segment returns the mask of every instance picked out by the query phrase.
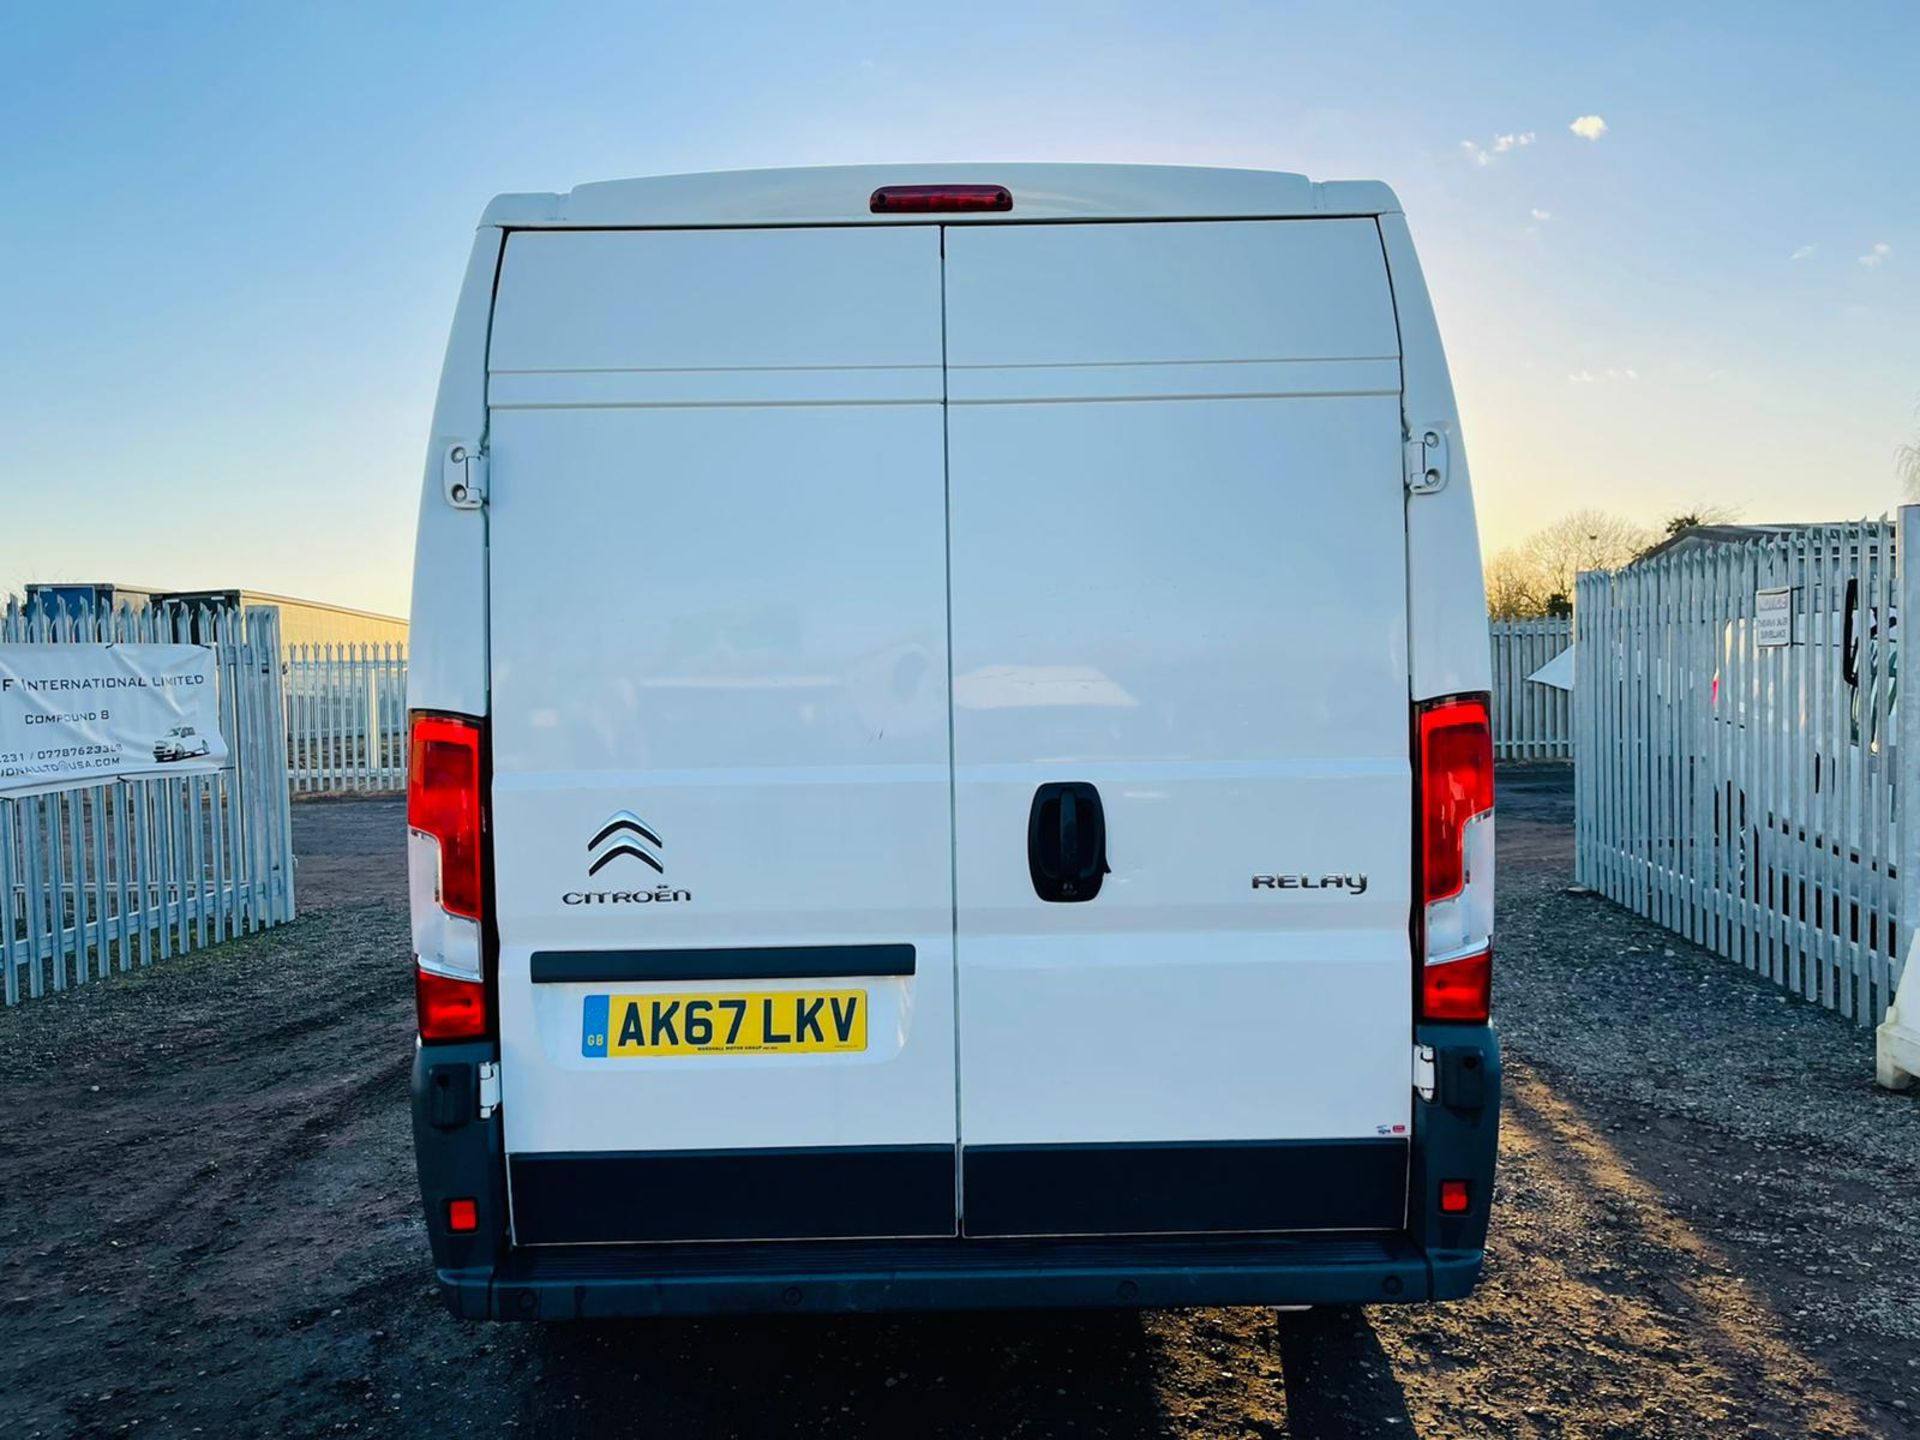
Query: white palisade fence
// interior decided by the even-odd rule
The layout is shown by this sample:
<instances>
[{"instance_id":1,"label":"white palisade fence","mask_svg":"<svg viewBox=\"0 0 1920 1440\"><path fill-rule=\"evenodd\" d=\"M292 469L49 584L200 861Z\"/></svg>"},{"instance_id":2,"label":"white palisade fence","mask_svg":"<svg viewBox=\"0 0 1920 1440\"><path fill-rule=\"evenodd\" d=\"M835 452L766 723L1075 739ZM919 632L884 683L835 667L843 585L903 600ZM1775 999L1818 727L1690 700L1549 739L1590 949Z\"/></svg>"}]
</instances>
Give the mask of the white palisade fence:
<instances>
[{"instance_id":1,"label":"white palisade fence","mask_svg":"<svg viewBox=\"0 0 1920 1440\"><path fill-rule=\"evenodd\" d=\"M1489 625L1493 682L1493 731L1496 759L1569 759L1573 754L1571 695L1565 690L1529 681L1527 677L1565 650L1572 643L1572 620L1564 616L1522 619L1494 619Z\"/></svg>"},{"instance_id":2,"label":"white palisade fence","mask_svg":"<svg viewBox=\"0 0 1920 1440\"><path fill-rule=\"evenodd\" d=\"M0 796L0 968L9 1005L293 919L295 904L276 610L123 610L111 616L52 616L10 600L0 615L0 643L192 642L210 645L215 653L221 731L231 758L217 774L117 781L29 796Z\"/></svg>"},{"instance_id":3,"label":"white palisade fence","mask_svg":"<svg viewBox=\"0 0 1920 1440\"><path fill-rule=\"evenodd\" d=\"M1920 755L1896 735L1899 621L1914 612L1913 536L1920 511L1909 507L1898 520L1817 527L1739 545L1679 551L1623 570L1581 576L1576 601L1576 869L1580 882L1807 998L1871 1025L1890 1003L1914 906L1902 896L1901 858L1911 853L1899 757Z\"/></svg>"},{"instance_id":4,"label":"white palisade fence","mask_svg":"<svg viewBox=\"0 0 1920 1440\"><path fill-rule=\"evenodd\" d=\"M406 762L406 648L396 644L338 644L290 647L285 666L288 758L295 794L361 793L404 789Z\"/></svg>"}]
</instances>

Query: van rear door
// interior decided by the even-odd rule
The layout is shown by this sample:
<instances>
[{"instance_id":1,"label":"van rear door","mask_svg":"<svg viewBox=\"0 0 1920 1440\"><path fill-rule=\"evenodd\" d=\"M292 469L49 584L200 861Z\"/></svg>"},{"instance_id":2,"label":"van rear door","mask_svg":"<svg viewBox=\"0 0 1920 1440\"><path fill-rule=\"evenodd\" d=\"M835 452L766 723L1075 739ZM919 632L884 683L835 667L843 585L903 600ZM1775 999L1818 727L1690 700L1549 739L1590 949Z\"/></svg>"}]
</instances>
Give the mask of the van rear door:
<instances>
[{"instance_id":1,"label":"van rear door","mask_svg":"<svg viewBox=\"0 0 1920 1440\"><path fill-rule=\"evenodd\" d=\"M492 809L503 1105L514 1235L518 1244L954 1234L955 1100L939 231L930 227L512 233L506 242L491 340L489 543Z\"/></svg>"},{"instance_id":2,"label":"van rear door","mask_svg":"<svg viewBox=\"0 0 1920 1440\"><path fill-rule=\"evenodd\" d=\"M950 227L946 243L960 1090L964 1227L969 1235L1392 1228L1403 1224L1411 1095L1409 711L1399 346L1381 240L1372 220ZM1042 880L1063 871L1081 874L1079 894L1041 899ZM1109 874L1090 875L1101 816Z\"/></svg>"}]
</instances>

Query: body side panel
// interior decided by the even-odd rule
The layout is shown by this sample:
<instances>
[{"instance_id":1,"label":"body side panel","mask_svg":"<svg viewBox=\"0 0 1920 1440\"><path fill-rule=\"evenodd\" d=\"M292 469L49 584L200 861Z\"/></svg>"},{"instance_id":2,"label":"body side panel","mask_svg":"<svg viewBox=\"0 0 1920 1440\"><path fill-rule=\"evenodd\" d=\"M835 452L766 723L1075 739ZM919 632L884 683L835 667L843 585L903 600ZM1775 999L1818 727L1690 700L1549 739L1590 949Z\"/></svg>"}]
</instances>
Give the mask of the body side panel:
<instances>
[{"instance_id":1,"label":"body side panel","mask_svg":"<svg viewBox=\"0 0 1920 1440\"><path fill-rule=\"evenodd\" d=\"M1387 260L1401 340L1405 421L1411 435L1428 426L1439 426L1448 438L1449 469L1445 486L1434 494L1408 495L1406 528L1411 681L1414 700L1491 690L1491 670L1481 553L1469 471L1455 397L1430 297L1404 215L1384 213L1378 222Z\"/></svg>"},{"instance_id":2,"label":"body side panel","mask_svg":"<svg viewBox=\"0 0 1920 1440\"><path fill-rule=\"evenodd\" d=\"M505 233L484 225L475 237L449 336L423 474L412 582L407 701L410 710L434 710L479 716L487 711L487 519L484 509L454 509L446 500L442 486L442 458L452 442L484 443L487 418L487 347L495 280Z\"/></svg>"}]
</instances>

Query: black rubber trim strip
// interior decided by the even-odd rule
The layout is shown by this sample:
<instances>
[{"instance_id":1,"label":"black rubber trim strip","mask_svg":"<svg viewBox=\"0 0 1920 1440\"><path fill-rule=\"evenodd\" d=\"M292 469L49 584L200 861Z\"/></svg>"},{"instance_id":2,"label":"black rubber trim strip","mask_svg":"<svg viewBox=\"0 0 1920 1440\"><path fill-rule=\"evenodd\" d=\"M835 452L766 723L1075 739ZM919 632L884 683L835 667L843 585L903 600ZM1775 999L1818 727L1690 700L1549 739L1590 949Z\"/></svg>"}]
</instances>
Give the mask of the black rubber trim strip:
<instances>
[{"instance_id":1,"label":"black rubber trim strip","mask_svg":"<svg viewBox=\"0 0 1920 1440\"><path fill-rule=\"evenodd\" d=\"M1334 1230L1398 1230L1405 1224L1409 1149L1404 1137L1358 1139L1025 1146L967 1146L963 1153L964 1231L969 1236L1103 1235Z\"/></svg>"},{"instance_id":2,"label":"black rubber trim strip","mask_svg":"<svg viewBox=\"0 0 1920 1440\"><path fill-rule=\"evenodd\" d=\"M916 950L911 943L821 946L601 951L540 951L531 956L532 983L740 980L909 976L915 974Z\"/></svg>"},{"instance_id":3,"label":"black rubber trim strip","mask_svg":"<svg viewBox=\"0 0 1920 1440\"><path fill-rule=\"evenodd\" d=\"M671 1241L806 1239L951 1236L955 1233L954 1149L949 1145L630 1152L534 1153L509 1156L508 1169L516 1243L523 1246Z\"/></svg>"},{"instance_id":4,"label":"black rubber trim strip","mask_svg":"<svg viewBox=\"0 0 1920 1440\"><path fill-rule=\"evenodd\" d=\"M1482 1263L1480 1252L1428 1256L1401 1234L1376 1235L1224 1236L1090 1240L918 1240L508 1249L493 1268L475 1271L438 1271L440 1286L457 1315L518 1320L761 1313L837 1313L1049 1306L1107 1306L1349 1304L1455 1298L1469 1291Z\"/></svg>"}]
</instances>

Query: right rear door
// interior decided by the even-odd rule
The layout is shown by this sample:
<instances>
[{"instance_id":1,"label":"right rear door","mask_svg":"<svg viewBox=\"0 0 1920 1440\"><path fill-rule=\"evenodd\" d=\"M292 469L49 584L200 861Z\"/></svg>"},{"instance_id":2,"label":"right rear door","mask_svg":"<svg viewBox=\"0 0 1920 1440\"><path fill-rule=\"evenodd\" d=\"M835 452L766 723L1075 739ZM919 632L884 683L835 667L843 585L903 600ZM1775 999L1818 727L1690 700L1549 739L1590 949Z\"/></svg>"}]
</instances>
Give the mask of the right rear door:
<instances>
[{"instance_id":1,"label":"right rear door","mask_svg":"<svg viewBox=\"0 0 1920 1440\"><path fill-rule=\"evenodd\" d=\"M1365 219L1312 221L949 227L945 245L959 1100L964 1231L976 1235L1390 1228L1403 1223L1410 1104L1410 787L1403 489L1397 329L1377 227ZM1042 900L1028 864L1036 794L1063 782L1090 788L1106 818L1108 873L1093 900Z\"/></svg>"}]
</instances>

